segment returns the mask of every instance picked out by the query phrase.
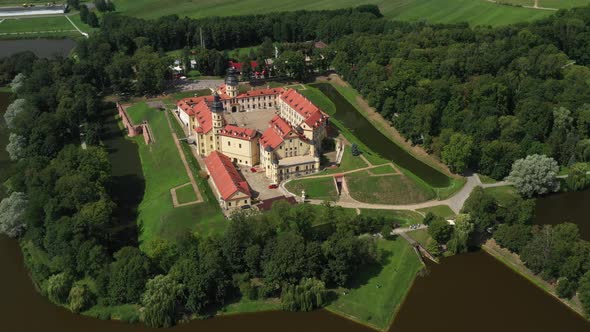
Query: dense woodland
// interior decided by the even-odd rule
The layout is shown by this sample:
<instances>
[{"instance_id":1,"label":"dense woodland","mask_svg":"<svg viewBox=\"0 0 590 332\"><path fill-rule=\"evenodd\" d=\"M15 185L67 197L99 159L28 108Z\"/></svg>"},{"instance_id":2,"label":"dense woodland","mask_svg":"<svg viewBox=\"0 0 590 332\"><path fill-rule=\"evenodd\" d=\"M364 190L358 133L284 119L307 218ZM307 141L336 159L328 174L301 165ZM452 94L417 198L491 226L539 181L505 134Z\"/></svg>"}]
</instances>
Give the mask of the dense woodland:
<instances>
[{"instance_id":1,"label":"dense woodland","mask_svg":"<svg viewBox=\"0 0 590 332\"><path fill-rule=\"evenodd\" d=\"M321 39L332 44L326 53L334 68L407 137L433 151L457 173L471 167L499 179L509 174L514 160L536 153L552 156L562 165L590 160L590 69L590 8L562 11L544 21L501 28L470 28L465 25L436 25L385 21L375 6L363 6L356 9L200 19L165 17L151 21L108 14L102 15L99 32L87 40L81 40L74 58L43 60L27 53L0 59L0 84L12 83L15 98L5 116L11 135L8 151L19 167L7 184L11 195L0 203L0 231L20 239L28 269L43 294L79 313L96 304L107 306L131 304L143 305L142 321L151 326L169 326L182 316L213 314L220 306L244 295L250 299L280 297L286 310L310 310L328 303L328 288L347 285L363 266L380 262L374 241L367 234L390 229L387 221L347 217L339 208L327 207L322 212L277 205L270 214L253 216L237 215L225 235L205 238L192 236L143 244L141 251L120 226L113 200L109 160L99 141L103 110L113 106L103 103L103 96L113 93L145 95L160 93L166 89L170 62L163 52L199 45L201 28L208 50L199 50L209 58L202 66L219 74L226 59L221 50L271 41L294 43ZM432 237L455 253L467 251L469 240L495 229L498 243L520 254L528 266L548 280L558 280L559 294L570 298L576 290L590 313L590 250L572 225L536 228L531 226L530 201L516 201L506 208L477 190L466 206L453 231L429 215ZM299 62L304 51L298 46L283 51ZM90 145L86 151L80 148L81 137ZM324 221L333 221L321 227L311 227ZM547 248L547 238L554 240Z\"/></svg>"}]
</instances>

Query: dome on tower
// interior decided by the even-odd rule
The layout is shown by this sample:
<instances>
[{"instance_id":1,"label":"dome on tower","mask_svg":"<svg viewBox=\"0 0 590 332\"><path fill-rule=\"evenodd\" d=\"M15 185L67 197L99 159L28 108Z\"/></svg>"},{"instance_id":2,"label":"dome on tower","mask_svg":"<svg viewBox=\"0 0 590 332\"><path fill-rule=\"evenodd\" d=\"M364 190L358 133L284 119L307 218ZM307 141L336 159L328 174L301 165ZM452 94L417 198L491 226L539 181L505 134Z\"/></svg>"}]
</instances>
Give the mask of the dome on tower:
<instances>
[{"instance_id":1,"label":"dome on tower","mask_svg":"<svg viewBox=\"0 0 590 332\"><path fill-rule=\"evenodd\" d=\"M217 92L214 92L213 95L214 98L209 107L212 113L222 113L224 112L224 108L222 103L220 97Z\"/></svg>"},{"instance_id":2,"label":"dome on tower","mask_svg":"<svg viewBox=\"0 0 590 332\"><path fill-rule=\"evenodd\" d=\"M229 86L237 86L238 84L238 79L237 79L235 71L233 67L229 67L227 75L225 79L225 84Z\"/></svg>"}]
</instances>

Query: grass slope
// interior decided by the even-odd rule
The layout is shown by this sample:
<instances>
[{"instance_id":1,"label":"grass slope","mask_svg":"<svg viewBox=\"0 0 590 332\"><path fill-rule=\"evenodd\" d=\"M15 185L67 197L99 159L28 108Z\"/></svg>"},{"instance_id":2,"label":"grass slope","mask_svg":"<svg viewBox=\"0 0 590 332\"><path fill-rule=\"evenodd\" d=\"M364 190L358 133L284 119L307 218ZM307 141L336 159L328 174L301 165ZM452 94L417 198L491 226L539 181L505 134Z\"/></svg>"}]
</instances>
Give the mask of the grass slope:
<instances>
[{"instance_id":1,"label":"grass slope","mask_svg":"<svg viewBox=\"0 0 590 332\"><path fill-rule=\"evenodd\" d=\"M399 237L392 241L380 240L377 247L383 252L383 263L363 270L351 289L344 295L340 293L338 299L328 306L328 310L382 330L387 329L409 290L417 273L423 267L411 247L404 239Z\"/></svg>"},{"instance_id":2,"label":"grass slope","mask_svg":"<svg viewBox=\"0 0 590 332\"><path fill-rule=\"evenodd\" d=\"M354 199L363 202L378 204L407 204L423 202L435 198L435 194L433 190L401 174L396 175L376 176L370 176L367 171L359 171L346 176L346 179L350 194Z\"/></svg>"},{"instance_id":3,"label":"grass slope","mask_svg":"<svg viewBox=\"0 0 590 332\"><path fill-rule=\"evenodd\" d=\"M482 0L349 0L327 1L305 0L292 1L280 0L273 1L259 0L244 0L240 1L226 0L116 0L117 10L127 15L150 18L173 14L190 17L227 16L264 13L280 11L293 11L302 9L313 10L353 7L363 4L377 4L385 16L390 19L412 21L425 20L437 23L448 23L467 22L473 25L504 25L524 21L530 21L551 15L552 11L546 11L499 5ZM548 6L558 0L545 0L542 4Z\"/></svg>"},{"instance_id":4,"label":"grass slope","mask_svg":"<svg viewBox=\"0 0 590 332\"><path fill-rule=\"evenodd\" d=\"M217 205L208 202L174 209L169 189L190 182L188 178L176 147L172 139L171 132L164 112L149 108L145 103L139 103L128 110L133 121L146 119L149 123L156 141L149 145L145 145L142 135L134 138L139 146L139 151L146 184L144 196L139 208L138 222L141 226L140 240L145 241L157 237L175 238L180 234L187 231L195 231L207 234L223 230L226 223Z\"/></svg>"},{"instance_id":5,"label":"grass slope","mask_svg":"<svg viewBox=\"0 0 590 332\"><path fill-rule=\"evenodd\" d=\"M435 206L427 208L419 209L418 211L425 213L431 212L435 215L445 218L450 218L455 216L455 214L453 210L447 205L437 205L439 206Z\"/></svg>"},{"instance_id":6,"label":"grass slope","mask_svg":"<svg viewBox=\"0 0 590 332\"><path fill-rule=\"evenodd\" d=\"M338 197L336 186L335 186L333 177L327 177L323 178L319 178L305 179L293 180L286 184L286 188L291 192L298 195L300 194L302 190L305 190L306 196L311 199L317 199L322 200L335 201Z\"/></svg>"},{"instance_id":7,"label":"grass slope","mask_svg":"<svg viewBox=\"0 0 590 332\"><path fill-rule=\"evenodd\" d=\"M407 225L419 223L423 222L423 217L419 213L409 210L391 210L369 209L361 209L361 216L364 216L376 218L383 218L386 220L390 220L400 224L402 227Z\"/></svg>"}]
</instances>

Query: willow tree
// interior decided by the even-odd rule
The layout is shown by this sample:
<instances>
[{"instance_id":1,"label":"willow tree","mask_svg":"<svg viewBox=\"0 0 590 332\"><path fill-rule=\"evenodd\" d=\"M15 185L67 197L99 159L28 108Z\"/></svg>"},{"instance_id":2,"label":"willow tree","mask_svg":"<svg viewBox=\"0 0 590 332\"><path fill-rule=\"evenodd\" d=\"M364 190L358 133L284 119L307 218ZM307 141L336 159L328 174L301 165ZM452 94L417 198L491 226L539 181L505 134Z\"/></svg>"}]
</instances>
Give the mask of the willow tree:
<instances>
[{"instance_id":1,"label":"willow tree","mask_svg":"<svg viewBox=\"0 0 590 332\"><path fill-rule=\"evenodd\" d=\"M144 308L140 316L142 321L147 325L151 327L169 327L173 325L175 321L175 317L178 300L183 292L183 286L171 277L167 275L158 275L146 283L146 290L142 298L142 304Z\"/></svg>"}]
</instances>

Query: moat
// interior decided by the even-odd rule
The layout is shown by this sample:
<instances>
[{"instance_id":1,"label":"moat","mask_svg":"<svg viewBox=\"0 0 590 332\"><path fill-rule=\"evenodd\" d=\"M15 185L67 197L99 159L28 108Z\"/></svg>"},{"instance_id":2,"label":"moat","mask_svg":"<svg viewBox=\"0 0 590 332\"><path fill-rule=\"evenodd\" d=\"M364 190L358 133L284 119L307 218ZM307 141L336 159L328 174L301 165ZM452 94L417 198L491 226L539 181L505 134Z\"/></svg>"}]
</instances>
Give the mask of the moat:
<instances>
[{"instance_id":1,"label":"moat","mask_svg":"<svg viewBox=\"0 0 590 332\"><path fill-rule=\"evenodd\" d=\"M556 300L482 251L446 258L441 264L429 266L430 273L426 276L417 278L389 331L420 331L431 330L464 332L471 331L586 331L590 329L590 324ZM28 276L17 241L0 236L0 264L4 266L0 281L0 290L4 295L0 300L0 309L4 314L3 327L11 331L108 331L118 332L153 331L141 325L112 321L102 321L74 314L49 302L35 290ZM182 324L172 329L176 331L329 331L371 331L371 329L335 315L324 309L310 313L270 312L221 317ZM136 205L141 198L143 179L136 145L124 137L113 118L107 114L104 120L108 130L103 140L113 158L117 156L118 162L113 161L113 174L117 183L110 189L121 194L114 198L125 207L118 216L123 220L133 219ZM546 222L547 211L562 211L568 219L580 225L584 238L588 239L586 217L589 208L583 203L590 191L577 193L554 195L544 199L537 209L538 221ZM2 171L8 163L5 151L6 135L3 129L0 133ZM4 110L9 101L9 94L0 94L0 110ZM135 184L136 191L125 191L125 184ZM569 205L571 195L579 198L574 205ZM31 313L35 319L23 319L23 313Z\"/></svg>"}]
</instances>

